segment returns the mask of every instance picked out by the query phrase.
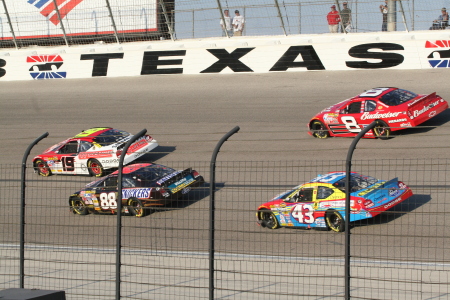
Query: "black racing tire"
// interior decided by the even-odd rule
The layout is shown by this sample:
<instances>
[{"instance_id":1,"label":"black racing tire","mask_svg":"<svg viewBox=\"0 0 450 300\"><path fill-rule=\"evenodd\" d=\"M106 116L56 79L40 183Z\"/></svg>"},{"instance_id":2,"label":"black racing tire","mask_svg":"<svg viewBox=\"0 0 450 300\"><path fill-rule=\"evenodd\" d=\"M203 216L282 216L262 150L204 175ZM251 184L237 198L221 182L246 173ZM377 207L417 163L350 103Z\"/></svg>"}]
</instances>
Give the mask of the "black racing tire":
<instances>
[{"instance_id":1,"label":"black racing tire","mask_svg":"<svg viewBox=\"0 0 450 300\"><path fill-rule=\"evenodd\" d=\"M266 227L270 229L276 229L280 227L279 223L275 215L270 210L266 209L263 209L258 212L258 218L262 227Z\"/></svg>"},{"instance_id":2,"label":"black racing tire","mask_svg":"<svg viewBox=\"0 0 450 300\"><path fill-rule=\"evenodd\" d=\"M88 209L86 205L83 200L79 197L71 197L69 201L71 209L72 210L74 214L83 215L87 215L88 213Z\"/></svg>"},{"instance_id":3,"label":"black racing tire","mask_svg":"<svg viewBox=\"0 0 450 300\"><path fill-rule=\"evenodd\" d=\"M147 211L144 207L142 203L139 199L134 198L130 198L127 203L128 205L128 209L130 212L130 214L136 217L144 217L146 214L147 216Z\"/></svg>"},{"instance_id":4,"label":"black racing tire","mask_svg":"<svg viewBox=\"0 0 450 300\"><path fill-rule=\"evenodd\" d=\"M323 138L321 139L327 138L331 135L330 134L327 128L322 122L318 120L314 120L311 124L310 126L310 130L311 130L313 136L317 138Z\"/></svg>"},{"instance_id":5,"label":"black racing tire","mask_svg":"<svg viewBox=\"0 0 450 300\"><path fill-rule=\"evenodd\" d=\"M101 177L105 174L104 169L102 165L98 160L94 159L90 159L87 164L87 165L89 172L90 175L96 177Z\"/></svg>"},{"instance_id":6,"label":"black racing tire","mask_svg":"<svg viewBox=\"0 0 450 300\"><path fill-rule=\"evenodd\" d=\"M376 137L381 139L384 140L388 139L390 136L391 130L387 124L383 121L381 121L379 120L373 129L373 132Z\"/></svg>"},{"instance_id":7,"label":"black racing tire","mask_svg":"<svg viewBox=\"0 0 450 300\"><path fill-rule=\"evenodd\" d=\"M338 211L332 210L330 210L326 212L326 223L329 229L336 232L343 232L345 229L345 221L344 219Z\"/></svg>"},{"instance_id":8,"label":"black racing tire","mask_svg":"<svg viewBox=\"0 0 450 300\"><path fill-rule=\"evenodd\" d=\"M34 168L38 174L38 175L46 177L53 175L48 165L45 161L41 159L38 159L34 161Z\"/></svg>"}]
</instances>

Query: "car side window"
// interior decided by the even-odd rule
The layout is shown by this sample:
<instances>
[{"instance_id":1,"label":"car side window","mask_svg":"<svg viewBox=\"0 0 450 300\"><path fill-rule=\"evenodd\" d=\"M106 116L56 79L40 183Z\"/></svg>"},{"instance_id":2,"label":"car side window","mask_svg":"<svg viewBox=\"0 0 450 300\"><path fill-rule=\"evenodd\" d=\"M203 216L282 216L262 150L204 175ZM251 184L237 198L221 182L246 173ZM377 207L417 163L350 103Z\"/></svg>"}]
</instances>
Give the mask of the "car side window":
<instances>
[{"instance_id":1,"label":"car side window","mask_svg":"<svg viewBox=\"0 0 450 300\"><path fill-rule=\"evenodd\" d=\"M359 101L351 103L348 107L347 113L350 114L360 113L361 111L361 103L362 102Z\"/></svg>"},{"instance_id":2,"label":"car side window","mask_svg":"<svg viewBox=\"0 0 450 300\"><path fill-rule=\"evenodd\" d=\"M318 189L317 195L317 199L325 199L332 195L334 192L335 191L331 188L323 186L319 186Z\"/></svg>"},{"instance_id":3,"label":"car side window","mask_svg":"<svg viewBox=\"0 0 450 300\"><path fill-rule=\"evenodd\" d=\"M375 110L376 108L376 102L371 100L366 100L365 102L365 106L364 111L367 112L371 112Z\"/></svg>"},{"instance_id":4,"label":"car side window","mask_svg":"<svg viewBox=\"0 0 450 300\"><path fill-rule=\"evenodd\" d=\"M63 154L79 153L78 152L78 141L71 141L59 149L58 153Z\"/></svg>"},{"instance_id":5,"label":"car side window","mask_svg":"<svg viewBox=\"0 0 450 300\"><path fill-rule=\"evenodd\" d=\"M112 187L117 186L117 179L119 178L115 177L111 177L107 178L104 182L104 186L107 187Z\"/></svg>"},{"instance_id":6,"label":"car side window","mask_svg":"<svg viewBox=\"0 0 450 300\"><path fill-rule=\"evenodd\" d=\"M79 150L79 152L85 152L89 150L92 146L92 143L85 141L80 141Z\"/></svg>"},{"instance_id":7,"label":"car side window","mask_svg":"<svg viewBox=\"0 0 450 300\"><path fill-rule=\"evenodd\" d=\"M294 197L295 202L312 202L313 200L313 189L311 188L303 188L299 190Z\"/></svg>"}]
</instances>

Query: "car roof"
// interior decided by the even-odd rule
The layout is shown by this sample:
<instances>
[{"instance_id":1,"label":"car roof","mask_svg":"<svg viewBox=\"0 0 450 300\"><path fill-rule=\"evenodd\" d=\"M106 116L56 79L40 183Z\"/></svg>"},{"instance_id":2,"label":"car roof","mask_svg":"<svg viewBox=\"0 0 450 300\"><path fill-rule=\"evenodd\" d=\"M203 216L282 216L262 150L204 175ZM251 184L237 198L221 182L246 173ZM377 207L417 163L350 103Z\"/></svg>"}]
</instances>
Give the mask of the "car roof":
<instances>
[{"instance_id":1,"label":"car roof","mask_svg":"<svg viewBox=\"0 0 450 300\"><path fill-rule=\"evenodd\" d=\"M391 87L376 87L378 88L374 88L367 90L364 92L353 98L353 99L358 98L378 98L383 95L394 90L398 89L399 88Z\"/></svg>"},{"instance_id":2,"label":"car roof","mask_svg":"<svg viewBox=\"0 0 450 300\"><path fill-rule=\"evenodd\" d=\"M108 127L95 127L93 128L92 128L84 130L78 134L73 137L74 138L80 138L93 137L97 136L102 133L112 129L114 128Z\"/></svg>"}]
</instances>

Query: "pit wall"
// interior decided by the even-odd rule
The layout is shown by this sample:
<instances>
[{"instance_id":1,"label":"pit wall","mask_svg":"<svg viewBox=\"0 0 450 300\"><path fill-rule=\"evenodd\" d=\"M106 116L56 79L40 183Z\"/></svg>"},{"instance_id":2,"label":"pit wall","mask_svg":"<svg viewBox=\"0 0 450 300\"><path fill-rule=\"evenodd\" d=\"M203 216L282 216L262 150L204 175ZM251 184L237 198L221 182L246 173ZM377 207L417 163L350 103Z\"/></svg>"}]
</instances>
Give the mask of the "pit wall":
<instances>
[{"instance_id":1,"label":"pit wall","mask_svg":"<svg viewBox=\"0 0 450 300\"><path fill-rule=\"evenodd\" d=\"M434 31L399 32L305 35L289 36L239 37L212 39L146 42L119 44L97 44L67 47L31 47L24 49L0 49L0 81L86 78L101 77L142 76L165 74L220 74L243 73L296 72L338 70L383 69L414 69L449 68L450 50L450 30Z\"/></svg>"}]
</instances>

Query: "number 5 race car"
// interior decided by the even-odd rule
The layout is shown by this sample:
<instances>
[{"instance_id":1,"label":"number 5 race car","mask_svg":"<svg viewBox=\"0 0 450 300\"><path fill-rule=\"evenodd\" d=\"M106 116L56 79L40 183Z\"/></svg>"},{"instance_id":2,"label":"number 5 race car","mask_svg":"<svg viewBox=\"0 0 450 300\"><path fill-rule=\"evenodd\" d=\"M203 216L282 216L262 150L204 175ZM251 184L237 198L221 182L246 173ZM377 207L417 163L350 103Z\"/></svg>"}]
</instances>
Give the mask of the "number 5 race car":
<instances>
[{"instance_id":1,"label":"number 5 race car","mask_svg":"<svg viewBox=\"0 0 450 300\"><path fill-rule=\"evenodd\" d=\"M48 176L55 174L89 175L99 177L103 176L105 169L118 168L120 156L123 148L133 135L127 132L120 130L107 127L103 128L93 128L85 130L73 137L59 143L51 147L33 159L33 165L35 170L39 175ZM124 159L124 165L130 163L158 146L157 141L147 134L137 140L130 146Z\"/></svg>"},{"instance_id":2,"label":"number 5 race car","mask_svg":"<svg viewBox=\"0 0 450 300\"><path fill-rule=\"evenodd\" d=\"M375 88L367 91L350 99L345 100L323 110L310 120L308 124L309 134L318 138L326 138L329 136L336 136L351 137L355 136L366 126L374 121L378 121L376 127L372 130L366 133L364 137L372 138L377 137L384 139L388 138L391 132L411 127L417 126L430 119L448 108L448 103L435 93L427 95L419 95L403 89L391 88Z\"/></svg>"},{"instance_id":3,"label":"number 5 race car","mask_svg":"<svg viewBox=\"0 0 450 300\"><path fill-rule=\"evenodd\" d=\"M275 197L270 201L259 206L256 214L259 225L272 229L280 227L289 227L325 229L330 229L336 232L342 232L345 228L345 207L346 197L345 190L346 172L332 172L317 177L309 182L298 186ZM412 191L402 182L396 178L386 181L352 172L350 184L350 222L371 218L401 203L413 195Z\"/></svg>"},{"instance_id":4,"label":"number 5 race car","mask_svg":"<svg viewBox=\"0 0 450 300\"><path fill-rule=\"evenodd\" d=\"M204 181L203 177L196 171L189 168L182 171L177 171L171 168L157 164L144 163L140 164L134 164L124 167L122 173L122 212L133 215L137 217L142 217L150 212L149 207L160 207L180 198L185 194L189 193L193 187L199 187ZM118 170L89 184L82 190L73 194L69 198L69 205L73 213L81 215L85 215L90 212L112 214L117 213L118 175Z\"/></svg>"}]
</instances>

